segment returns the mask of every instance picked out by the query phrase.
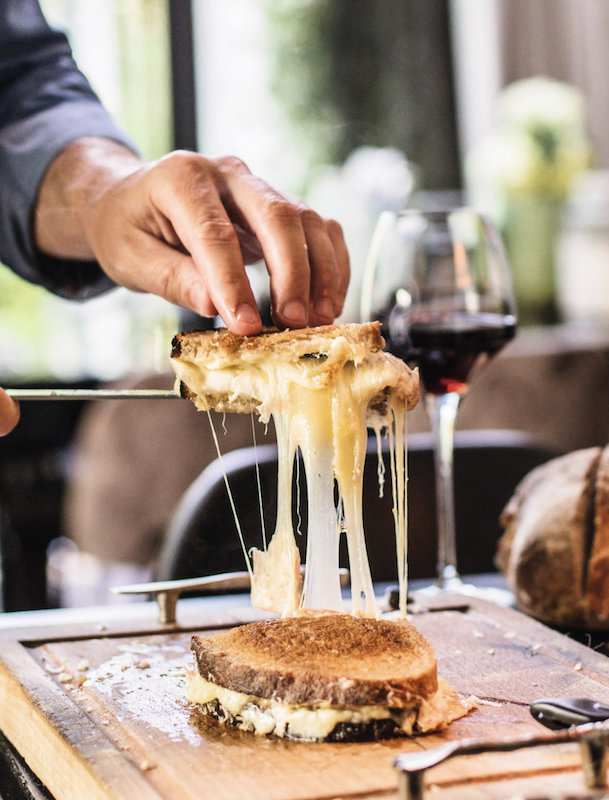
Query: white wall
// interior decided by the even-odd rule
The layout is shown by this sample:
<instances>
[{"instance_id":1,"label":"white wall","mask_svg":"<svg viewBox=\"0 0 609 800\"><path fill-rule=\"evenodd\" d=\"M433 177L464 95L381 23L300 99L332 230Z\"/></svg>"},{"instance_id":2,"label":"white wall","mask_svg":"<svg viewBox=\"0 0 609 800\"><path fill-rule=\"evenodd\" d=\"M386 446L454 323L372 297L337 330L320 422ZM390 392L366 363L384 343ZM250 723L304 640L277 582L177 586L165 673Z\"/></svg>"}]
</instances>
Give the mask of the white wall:
<instances>
[{"instance_id":1,"label":"white wall","mask_svg":"<svg viewBox=\"0 0 609 800\"><path fill-rule=\"evenodd\" d=\"M459 134L462 160L471 148L491 131L493 120L493 104L501 85L498 7L496 0L450 0L453 50L455 61L455 83Z\"/></svg>"}]
</instances>

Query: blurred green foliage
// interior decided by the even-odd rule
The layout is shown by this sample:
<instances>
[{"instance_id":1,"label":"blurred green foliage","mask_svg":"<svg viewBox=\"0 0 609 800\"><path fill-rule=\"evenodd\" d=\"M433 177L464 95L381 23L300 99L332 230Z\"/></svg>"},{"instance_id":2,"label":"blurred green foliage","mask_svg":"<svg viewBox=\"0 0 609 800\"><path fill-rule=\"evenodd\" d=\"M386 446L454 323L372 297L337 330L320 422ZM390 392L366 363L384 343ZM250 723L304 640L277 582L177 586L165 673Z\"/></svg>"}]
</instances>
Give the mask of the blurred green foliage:
<instances>
[{"instance_id":1,"label":"blurred green foliage","mask_svg":"<svg viewBox=\"0 0 609 800\"><path fill-rule=\"evenodd\" d=\"M340 164L359 145L383 145L382 134L379 129L378 96L375 90L378 74L377 44L374 33L374 12L367 0L287 0L270 0L266 6L274 44L274 71L271 89L293 125L293 132L312 164Z\"/></svg>"},{"instance_id":2,"label":"blurred green foliage","mask_svg":"<svg viewBox=\"0 0 609 800\"><path fill-rule=\"evenodd\" d=\"M457 141L448 5L444 0L383 0L375 3L368 0L265 0L273 47L273 75L271 89L291 123L292 135L313 166L321 164L342 164L353 151L362 146L395 147L420 168L421 189L455 189L461 186L460 164Z\"/></svg>"},{"instance_id":3,"label":"blurred green foliage","mask_svg":"<svg viewBox=\"0 0 609 800\"><path fill-rule=\"evenodd\" d=\"M119 102L119 109L112 109L117 120L131 136L146 159L157 159L172 149L171 88L169 18L169 0L105 0L101 3L88 0L41 0L41 5L51 24L66 30L74 49L78 53L79 26L85 22L88 27L97 20L90 15L103 15L99 22L100 30L110 17L118 64L107 64L112 53L100 52L91 63L117 74L119 85L115 87ZM21 378L39 378L53 373L57 367L48 362L48 349L43 346L52 337L73 336L76 329L67 302L51 295L41 287L32 285L16 276L0 263L0 375L16 375ZM112 98L105 98L96 84L96 73L88 76L105 105L112 107ZM130 306L120 313L134 313Z\"/></svg>"},{"instance_id":4,"label":"blurred green foliage","mask_svg":"<svg viewBox=\"0 0 609 800\"><path fill-rule=\"evenodd\" d=\"M164 155L173 148L171 97L171 77L168 0L115 0L117 27L118 31L121 102L119 121L132 136L146 159L155 159Z\"/></svg>"}]
</instances>

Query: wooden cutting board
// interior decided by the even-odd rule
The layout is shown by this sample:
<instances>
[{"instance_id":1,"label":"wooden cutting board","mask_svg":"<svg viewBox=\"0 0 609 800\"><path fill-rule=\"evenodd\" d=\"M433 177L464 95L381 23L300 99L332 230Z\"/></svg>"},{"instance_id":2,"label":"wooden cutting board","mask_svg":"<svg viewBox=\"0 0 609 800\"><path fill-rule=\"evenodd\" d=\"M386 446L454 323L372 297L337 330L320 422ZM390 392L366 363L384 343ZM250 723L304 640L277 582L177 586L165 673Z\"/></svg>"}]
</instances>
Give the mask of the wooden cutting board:
<instances>
[{"instance_id":1,"label":"wooden cutting board","mask_svg":"<svg viewBox=\"0 0 609 800\"><path fill-rule=\"evenodd\" d=\"M529 716L529 703L543 696L587 696L609 703L609 659L516 612L473 599L464 606L462 597L446 610L420 611L412 619L437 649L440 672L460 693L477 697L477 709L441 734L369 744L313 744L258 737L201 718L186 700L184 666L191 663L190 634L211 632L256 618L258 612L248 608L208 613L204 601L183 601L179 609L180 625L167 629L152 620L135 625L127 619L102 625L77 625L0 632L0 727L57 800L237 800L305 800L339 798L397 798L398 777L391 761L399 753L437 746L453 738L508 736L545 730ZM584 792L577 746L555 746L548 748L454 759L426 773L434 798L509 798L517 795L541 797L556 791Z\"/></svg>"}]
</instances>

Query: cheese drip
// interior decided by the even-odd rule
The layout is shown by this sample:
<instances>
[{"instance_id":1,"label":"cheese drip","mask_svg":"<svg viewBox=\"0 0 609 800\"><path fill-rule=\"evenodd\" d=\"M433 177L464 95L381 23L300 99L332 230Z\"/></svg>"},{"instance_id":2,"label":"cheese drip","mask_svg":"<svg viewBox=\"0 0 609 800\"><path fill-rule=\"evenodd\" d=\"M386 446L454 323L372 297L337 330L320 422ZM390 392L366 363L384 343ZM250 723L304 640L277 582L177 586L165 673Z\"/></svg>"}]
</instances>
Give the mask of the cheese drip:
<instances>
[{"instance_id":1,"label":"cheese drip","mask_svg":"<svg viewBox=\"0 0 609 800\"><path fill-rule=\"evenodd\" d=\"M464 716L475 704L474 699L462 700L444 679L438 678L438 690L428 699L418 697L405 706L394 708L379 705L369 706L293 705L269 700L227 689L205 679L196 672L187 671L188 697L193 703L204 705L217 701L234 719L234 725L261 735L272 734L282 737L289 731L292 737L313 741L324 740L339 723L363 725L372 720L391 719L400 727L403 733L410 736L415 732L428 732L445 729L449 723Z\"/></svg>"},{"instance_id":2,"label":"cheese drip","mask_svg":"<svg viewBox=\"0 0 609 800\"><path fill-rule=\"evenodd\" d=\"M299 609L312 608L343 611L339 571L339 542L342 529L346 532L350 566L353 613L378 617L364 534L362 504L364 467L367 445L367 425L373 427L379 437L387 429L390 443L391 475L402 615L406 610L406 418L407 398L418 378L402 362L385 352L356 351L347 340L339 336L330 342L326 353L303 356L290 360L271 351L248 363L220 364L195 362L180 358L173 361L177 375L195 395L198 408L209 409L212 395L221 393L225 407L246 397L254 399L262 422L275 421L278 449L278 502L276 530L266 550L253 549L252 603L256 607L286 615ZM292 487L294 458L301 451L307 483L308 517L305 583L300 595L299 551L295 540L292 521ZM338 488L339 506L334 506L335 483Z\"/></svg>"}]
</instances>

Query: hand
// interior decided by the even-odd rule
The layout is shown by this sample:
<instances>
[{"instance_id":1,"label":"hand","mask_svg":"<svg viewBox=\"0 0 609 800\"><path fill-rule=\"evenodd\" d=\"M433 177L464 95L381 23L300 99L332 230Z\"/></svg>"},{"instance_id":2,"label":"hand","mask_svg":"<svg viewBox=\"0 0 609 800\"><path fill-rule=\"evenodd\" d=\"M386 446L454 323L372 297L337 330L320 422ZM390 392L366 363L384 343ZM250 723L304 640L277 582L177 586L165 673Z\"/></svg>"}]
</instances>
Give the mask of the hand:
<instances>
[{"instance_id":1,"label":"hand","mask_svg":"<svg viewBox=\"0 0 609 800\"><path fill-rule=\"evenodd\" d=\"M19 405L8 396L4 390L0 389L0 437L8 434L18 423L20 415Z\"/></svg>"},{"instance_id":2,"label":"hand","mask_svg":"<svg viewBox=\"0 0 609 800\"><path fill-rule=\"evenodd\" d=\"M279 328L329 324L341 313L349 280L348 254L339 223L324 219L300 201L287 198L250 173L244 163L233 157L208 159L194 153L176 152L147 165L119 144L101 139L83 139L69 146L51 165L41 189L36 218L37 243L44 252L60 257L96 258L106 273L118 284L134 290L151 292L204 316L220 315L231 331L246 335L260 332L261 321L244 267L264 257L270 275L272 314Z\"/></svg>"}]
</instances>

